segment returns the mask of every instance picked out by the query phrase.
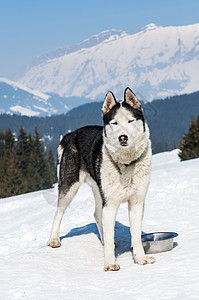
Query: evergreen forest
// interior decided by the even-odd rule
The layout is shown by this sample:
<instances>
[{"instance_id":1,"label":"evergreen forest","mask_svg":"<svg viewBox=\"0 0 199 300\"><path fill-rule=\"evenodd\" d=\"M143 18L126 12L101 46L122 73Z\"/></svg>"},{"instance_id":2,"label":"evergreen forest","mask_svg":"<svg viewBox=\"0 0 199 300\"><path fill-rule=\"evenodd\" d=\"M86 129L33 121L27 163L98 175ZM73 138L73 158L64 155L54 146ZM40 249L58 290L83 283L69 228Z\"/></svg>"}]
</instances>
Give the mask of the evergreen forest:
<instances>
[{"instance_id":1,"label":"evergreen forest","mask_svg":"<svg viewBox=\"0 0 199 300\"><path fill-rule=\"evenodd\" d=\"M192 118L192 120L191 120L188 132L184 134L181 141L179 145L180 153L179 151L179 156L181 160L185 160L197 158L199 157L199 114L196 119Z\"/></svg>"},{"instance_id":2,"label":"evergreen forest","mask_svg":"<svg viewBox=\"0 0 199 300\"><path fill-rule=\"evenodd\" d=\"M43 142L37 128L35 128L33 136L31 133L27 134L23 127L20 127L18 136L16 137L14 133L9 129L5 131L0 131L0 198L8 197L25 193L44 189L51 188L56 179L56 170L53 153L50 147L47 156L46 154Z\"/></svg>"}]
</instances>

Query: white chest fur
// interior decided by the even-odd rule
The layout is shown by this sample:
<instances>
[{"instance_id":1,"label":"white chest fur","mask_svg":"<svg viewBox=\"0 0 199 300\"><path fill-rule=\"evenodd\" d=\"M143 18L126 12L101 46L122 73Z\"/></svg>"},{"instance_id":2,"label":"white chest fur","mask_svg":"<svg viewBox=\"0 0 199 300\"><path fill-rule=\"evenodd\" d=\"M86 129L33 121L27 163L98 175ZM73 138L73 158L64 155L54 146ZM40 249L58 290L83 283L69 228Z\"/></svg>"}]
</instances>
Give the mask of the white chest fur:
<instances>
[{"instance_id":1,"label":"white chest fur","mask_svg":"<svg viewBox=\"0 0 199 300\"><path fill-rule=\"evenodd\" d=\"M128 165L123 164L119 163L115 163L108 152L104 145L103 152L103 157L101 171L101 176L102 188L106 199L110 199L110 201L114 201L116 204L128 201L139 190L143 188L147 189L149 184L151 167L151 150L149 146L147 148L138 160Z\"/></svg>"}]
</instances>

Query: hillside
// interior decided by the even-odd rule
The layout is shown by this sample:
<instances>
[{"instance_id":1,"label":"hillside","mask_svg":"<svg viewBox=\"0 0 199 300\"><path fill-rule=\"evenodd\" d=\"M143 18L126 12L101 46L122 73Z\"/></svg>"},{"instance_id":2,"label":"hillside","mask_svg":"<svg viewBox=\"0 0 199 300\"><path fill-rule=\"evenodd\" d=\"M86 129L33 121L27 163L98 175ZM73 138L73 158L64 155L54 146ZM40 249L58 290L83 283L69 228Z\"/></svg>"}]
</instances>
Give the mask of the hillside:
<instances>
[{"instance_id":1,"label":"hillside","mask_svg":"<svg viewBox=\"0 0 199 300\"><path fill-rule=\"evenodd\" d=\"M146 118L150 128L153 151L155 153L175 149L178 145L179 140L185 132L187 132L191 119L199 114L199 92L190 94L172 97L162 100L157 100L150 103L143 104L143 107ZM35 125L43 137L47 148L50 144L55 155L56 149L59 143L60 136L65 134L70 130L72 131L80 127L87 125L102 125L101 110L102 106L102 102L95 102L80 106L71 110L67 114L57 115L43 118L11 115L0 115L0 129L3 130L9 128L16 133L21 125L29 132L33 133Z\"/></svg>"},{"instance_id":2,"label":"hillside","mask_svg":"<svg viewBox=\"0 0 199 300\"><path fill-rule=\"evenodd\" d=\"M0 113L11 114L16 114L24 116L37 116L42 117L49 116L53 114L58 114L65 113L71 109L78 106L89 102L89 98L77 97L61 97L57 94L48 93L43 93L37 90L28 87L24 85L17 82L12 81L6 78L0 77Z\"/></svg>"},{"instance_id":3,"label":"hillside","mask_svg":"<svg viewBox=\"0 0 199 300\"><path fill-rule=\"evenodd\" d=\"M198 206L199 184L199 159L192 160L180 163L176 150L172 152L160 154L153 156L153 167L150 187L146 200L145 213L143 223L143 232L148 232L168 231L177 232L178 236L175 240L174 249L168 252L154 254L157 262L152 265L140 266L133 263L130 245L130 235L127 204L122 204L118 212L115 234L115 238L117 242L116 252L117 260L121 267L121 271L104 273L103 268L103 248L100 243L93 215L94 209L94 200L91 190L87 185L83 185L65 214L61 228L62 248L53 249L46 246L50 233L52 221L56 208L57 188L28 194L0 200L0 265L2 275L0 279L1 291L1 299L11 300L16 299L37 299L41 300L68 299L115 299L119 300L146 299L160 300L181 299L198 299L199 289L198 281L199 275L198 246L197 238L199 234L198 219L199 215Z\"/></svg>"},{"instance_id":4,"label":"hillside","mask_svg":"<svg viewBox=\"0 0 199 300\"><path fill-rule=\"evenodd\" d=\"M94 99L102 99L108 90L112 90L120 99L126 86L130 86L134 91L148 101L169 96L194 92L199 89L198 83L199 67L199 23L191 25L183 26L173 26L163 27L152 24L147 25L135 34L131 34L115 30L106 31L94 36L79 44L63 47L41 56L34 61L31 66L18 80L26 86L48 93L56 93L63 97L79 96Z\"/></svg>"}]
</instances>

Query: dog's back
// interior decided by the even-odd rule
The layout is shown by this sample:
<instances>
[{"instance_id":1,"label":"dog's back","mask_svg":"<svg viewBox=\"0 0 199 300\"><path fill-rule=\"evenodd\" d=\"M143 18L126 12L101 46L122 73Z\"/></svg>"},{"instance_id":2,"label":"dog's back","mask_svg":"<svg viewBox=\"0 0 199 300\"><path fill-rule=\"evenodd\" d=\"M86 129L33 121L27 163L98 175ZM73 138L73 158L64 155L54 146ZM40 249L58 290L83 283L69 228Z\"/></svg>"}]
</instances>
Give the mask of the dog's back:
<instances>
[{"instance_id":1,"label":"dog's back","mask_svg":"<svg viewBox=\"0 0 199 300\"><path fill-rule=\"evenodd\" d=\"M80 172L88 173L93 179L93 180L97 181L97 173L99 166L101 156L102 140L103 140L102 135L103 128L100 126L86 126L64 136L58 148L58 175L59 191L63 192L67 192L73 184L79 181Z\"/></svg>"}]
</instances>

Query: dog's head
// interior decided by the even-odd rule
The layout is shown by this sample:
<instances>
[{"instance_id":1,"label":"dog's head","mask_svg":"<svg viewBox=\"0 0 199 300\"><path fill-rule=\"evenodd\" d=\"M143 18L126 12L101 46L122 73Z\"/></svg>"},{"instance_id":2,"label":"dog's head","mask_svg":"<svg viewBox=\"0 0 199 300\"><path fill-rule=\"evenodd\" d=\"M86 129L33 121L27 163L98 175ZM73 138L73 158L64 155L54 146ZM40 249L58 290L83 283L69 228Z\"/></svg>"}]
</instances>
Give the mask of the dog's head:
<instances>
[{"instance_id":1,"label":"dog's head","mask_svg":"<svg viewBox=\"0 0 199 300\"><path fill-rule=\"evenodd\" d=\"M146 126L143 111L140 103L134 93L127 87L124 93L124 102L117 102L115 97L112 92L109 91L106 95L102 109L103 118L104 122L104 130L105 136L108 140L108 142L117 148L124 147L129 147L137 141L138 143L140 136L144 135L146 130Z\"/></svg>"}]
</instances>

